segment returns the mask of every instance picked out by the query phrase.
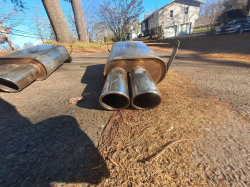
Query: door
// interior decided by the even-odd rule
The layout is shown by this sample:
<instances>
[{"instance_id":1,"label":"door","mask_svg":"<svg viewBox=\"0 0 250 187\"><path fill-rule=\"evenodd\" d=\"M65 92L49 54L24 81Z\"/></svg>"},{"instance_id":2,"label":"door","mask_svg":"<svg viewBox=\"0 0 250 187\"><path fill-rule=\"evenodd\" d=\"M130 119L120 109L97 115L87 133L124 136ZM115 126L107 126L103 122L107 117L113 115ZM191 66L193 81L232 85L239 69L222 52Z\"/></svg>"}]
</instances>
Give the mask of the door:
<instances>
[{"instance_id":1,"label":"door","mask_svg":"<svg viewBox=\"0 0 250 187\"><path fill-rule=\"evenodd\" d=\"M189 23L184 23L186 24L181 24L180 26L180 30L179 35L183 35L190 34L190 32L191 24Z\"/></svg>"},{"instance_id":2,"label":"door","mask_svg":"<svg viewBox=\"0 0 250 187\"><path fill-rule=\"evenodd\" d=\"M177 26L175 25L176 26L166 27L164 30L164 37L166 38L171 37L175 37L176 35Z\"/></svg>"}]
</instances>

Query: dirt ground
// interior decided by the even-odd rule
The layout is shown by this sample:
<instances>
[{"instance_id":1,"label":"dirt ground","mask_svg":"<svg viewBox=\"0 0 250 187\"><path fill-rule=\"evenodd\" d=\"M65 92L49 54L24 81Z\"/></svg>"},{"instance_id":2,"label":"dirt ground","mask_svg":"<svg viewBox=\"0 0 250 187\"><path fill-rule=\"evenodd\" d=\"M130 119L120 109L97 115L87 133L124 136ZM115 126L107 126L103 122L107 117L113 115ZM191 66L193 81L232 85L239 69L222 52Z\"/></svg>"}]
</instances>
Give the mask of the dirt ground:
<instances>
[{"instance_id":1,"label":"dirt ground","mask_svg":"<svg viewBox=\"0 0 250 187\"><path fill-rule=\"evenodd\" d=\"M109 186L210 186L250 186L250 164L249 160L250 144L249 138L250 132L250 92L249 81L250 65L247 59L250 44L243 39L250 37L250 32L243 35L228 35L216 37L223 40L224 45L218 45L218 40L213 36L204 40L200 39L199 45L187 38L180 39L183 45L165 80L157 86L164 97L162 104L157 108L150 110L140 111L129 108L120 112L106 111L99 106L98 98L104 84L103 71L104 64L108 56L108 52L73 52L73 63L65 63L44 81L36 81L19 93L0 93L0 166L0 186L86 186L90 185ZM161 47L172 47L171 44L162 44L150 43L150 47L157 47L155 52L166 61L171 53ZM242 61L229 60L225 57L215 58L203 54L209 54L219 53L245 56ZM83 95L83 100L75 104L70 104L69 100Z\"/></svg>"}]
</instances>

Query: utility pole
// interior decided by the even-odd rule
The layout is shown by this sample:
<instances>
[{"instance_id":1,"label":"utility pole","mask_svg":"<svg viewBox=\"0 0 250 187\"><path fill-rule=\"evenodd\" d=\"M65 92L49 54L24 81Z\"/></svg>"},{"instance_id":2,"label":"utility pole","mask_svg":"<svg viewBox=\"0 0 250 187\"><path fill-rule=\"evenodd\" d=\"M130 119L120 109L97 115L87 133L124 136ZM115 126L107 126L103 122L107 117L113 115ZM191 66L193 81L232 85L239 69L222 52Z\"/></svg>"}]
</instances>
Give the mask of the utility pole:
<instances>
[{"instance_id":1,"label":"utility pole","mask_svg":"<svg viewBox=\"0 0 250 187\"><path fill-rule=\"evenodd\" d=\"M0 25L0 31L2 34L3 38L5 38L9 45L12 50L13 51L17 50L16 46L14 45L11 39L8 35L4 28L3 28L1 24Z\"/></svg>"}]
</instances>

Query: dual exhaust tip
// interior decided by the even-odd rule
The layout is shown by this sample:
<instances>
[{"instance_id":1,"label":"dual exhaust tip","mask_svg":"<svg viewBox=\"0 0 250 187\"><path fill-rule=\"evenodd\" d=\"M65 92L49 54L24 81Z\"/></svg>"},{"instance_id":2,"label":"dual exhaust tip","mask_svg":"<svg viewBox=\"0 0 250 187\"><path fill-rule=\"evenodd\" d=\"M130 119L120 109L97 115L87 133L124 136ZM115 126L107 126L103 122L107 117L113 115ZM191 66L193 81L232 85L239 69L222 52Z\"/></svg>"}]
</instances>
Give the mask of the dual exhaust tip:
<instances>
[{"instance_id":1,"label":"dual exhaust tip","mask_svg":"<svg viewBox=\"0 0 250 187\"><path fill-rule=\"evenodd\" d=\"M113 46L111 50L107 61L104 68L104 76L107 76L99 101L100 105L104 108L110 110L120 110L126 108L130 105L136 109L151 109L159 106L162 100L162 96L155 85L163 80L176 56L180 43L179 41L175 42L173 51L167 63L166 63L156 54L152 51L143 43L139 41L127 41L125 42L116 42Z\"/></svg>"},{"instance_id":2,"label":"dual exhaust tip","mask_svg":"<svg viewBox=\"0 0 250 187\"><path fill-rule=\"evenodd\" d=\"M129 72L127 77L127 72L123 69L119 67L114 67L107 76L102 93L99 99L99 102L102 107L111 110L120 110L126 108L130 105L137 109L149 109L157 107L161 102L162 98L154 82L149 74L145 69L141 67L137 67L133 69Z\"/></svg>"}]
</instances>

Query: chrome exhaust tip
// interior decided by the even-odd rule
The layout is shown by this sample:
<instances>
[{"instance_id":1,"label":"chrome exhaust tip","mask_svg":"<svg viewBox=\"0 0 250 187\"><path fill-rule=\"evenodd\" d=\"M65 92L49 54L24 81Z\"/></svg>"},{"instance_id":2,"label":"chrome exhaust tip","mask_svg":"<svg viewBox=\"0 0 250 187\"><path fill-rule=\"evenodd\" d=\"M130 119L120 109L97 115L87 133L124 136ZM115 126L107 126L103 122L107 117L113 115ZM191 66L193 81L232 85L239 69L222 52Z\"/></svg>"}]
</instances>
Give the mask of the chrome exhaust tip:
<instances>
[{"instance_id":1,"label":"chrome exhaust tip","mask_svg":"<svg viewBox=\"0 0 250 187\"><path fill-rule=\"evenodd\" d=\"M99 102L102 107L109 110L120 110L126 108L130 105L130 101L128 87L127 75L126 71L121 68L115 66L107 76L103 89L102 93L99 98Z\"/></svg>"},{"instance_id":2,"label":"chrome exhaust tip","mask_svg":"<svg viewBox=\"0 0 250 187\"><path fill-rule=\"evenodd\" d=\"M0 90L2 90L8 92L12 92L12 93L21 91L23 89L37 79L39 72L39 67L34 64L29 63L31 64L26 64L18 66L19 67L14 68L6 73L0 75Z\"/></svg>"},{"instance_id":3,"label":"chrome exhaust tip","mask_svg":"<svg viewBox=\"0 0 250 187\"><path fill-rule=\"evenodd\" d=\"M136 67L138 68L133 69L129 74L131 89L132 94L131 103L132 106L137 109L151 109L156 107L161 104L162 98L162 97L160 93L150 75L145 69L141 67Z\"/></svg>"}]
</instances>

